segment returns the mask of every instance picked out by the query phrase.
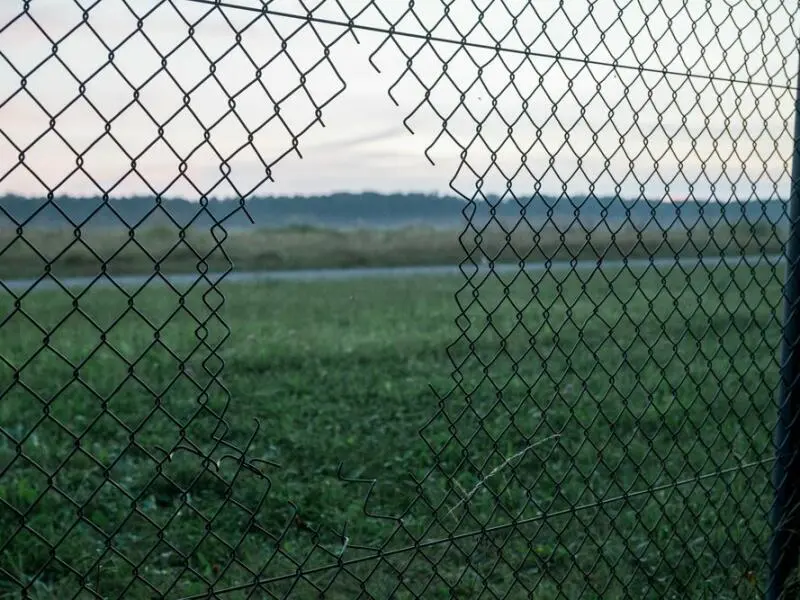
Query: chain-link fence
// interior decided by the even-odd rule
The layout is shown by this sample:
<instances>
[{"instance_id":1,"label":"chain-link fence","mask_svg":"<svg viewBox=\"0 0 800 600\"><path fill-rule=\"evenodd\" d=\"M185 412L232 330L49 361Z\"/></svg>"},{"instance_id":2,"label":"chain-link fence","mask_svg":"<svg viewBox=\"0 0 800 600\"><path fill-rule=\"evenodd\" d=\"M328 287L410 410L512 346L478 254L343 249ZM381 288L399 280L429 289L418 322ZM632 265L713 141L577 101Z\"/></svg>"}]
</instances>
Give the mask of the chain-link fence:
<instances>
[{"instance_id":1,"label":"chain-link fence","mask_svg":"<svg viewBox=\"0 0 800 600\"><path fill-rule=\"evenodd\" d=\"M0 8L0 176L6 195L0 204L0 304L0 598L751 598L790 590L797 557L793 495L793 297L784 318L784 258L787 247L800 10L779 0L684 2L449 0L404 3L387 0L97 0L5 1ZM373 66L402 114L396 121L426 139L421 150L462 203L460 280L446 279L458 310L440 380L428 390L416 377L438 350L407 355L411 329L426 349L427 326L395 322L390 296L425 296L424 285L388 287L377 310L390 323L382 385L402 388L388 403L365 373L376 332L361 353L341 344L360 314L335 322L352 297L336 289L239 300L225 308L241 284L223 281L237 261L230 251L247 198L271 188L339 105L353 124L367 113L348 105L348 67L355 63ZM321 302L302 314L337 351L318 359L279 324L288 303ZM332 437L349 428L379 436L366 454L380 456L383 472L339 460ZM335 422L325 434L313 429L329 402L346 417L359 405L363 422ZM305 407L293 421L274 408L281 393ZM226 351L231 338L253 332L246 356ZM180 194L195 200L187 214L177 215L167 199ZM317 377L318 399L304 398L302 379ZM292 368L302 374L276 392L273 381ZM266 313L281 315L269 331L256 324ZM780 415L781 454L771 440ZM81 189L89 198L66 198L65 189ZM28 205L15 194L44 198Z\"/></svg>"}]
</instances>

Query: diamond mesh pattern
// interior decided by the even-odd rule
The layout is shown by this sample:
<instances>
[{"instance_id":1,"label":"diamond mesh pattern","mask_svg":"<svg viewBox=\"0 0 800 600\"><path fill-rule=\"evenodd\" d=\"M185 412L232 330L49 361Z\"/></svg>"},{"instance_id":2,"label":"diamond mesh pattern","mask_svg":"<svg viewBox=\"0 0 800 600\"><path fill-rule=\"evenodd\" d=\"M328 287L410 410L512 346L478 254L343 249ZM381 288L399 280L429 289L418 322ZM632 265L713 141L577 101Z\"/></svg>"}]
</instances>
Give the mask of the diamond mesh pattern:
<instances>
[{"instance_id":1,"label":"diamond mesh pattern","mask_svg":"<svg viewBox=\"0 0 800 600\"><path fill-rule=\"evenodd\" d=\"M152 0L72 0L53 13L46 3L8 2L0 9L0 182L35 187L48 200L22 221L0 208L15 230L1 239L0 261L27 260L41 276L21 287L0 280L3 330L18 332L18 345L0 353L0 581L13 597L247 598L690 598L752 598L766 586L780 322L784 212L772 215L766 206L788 196L799 24L797 7L778 1L532 3L515 0L396 2L376 0ZM431 131L424 153L432 163L456 159L449 187L464 200L457 334L448 348L453 385L431 392L431 416L416 442L430 455L430 470L414 475L405 511L387 511L377 483L340 466L338 475L349 495L365 493L363 520L372 521L372 539L350 539L347 526L306 525L294 504L281 525L262 516L279 501L271 463L250 451L261 430L244 437L232 431L226 416L237 407L224 382L223 278L234 268L225 249L227 215L214 210L212 197L246 198L280 176L281 160L301 153L302 140L348 86L334 59L344 40L365 45L363 56L380 72L409 132ZM57 214L73 233L54 255L38 249L27 233L42 213ZM156 201L133 223L109 202L135 184L144 184ZM129 238L110 254L97 249L88 226L97 215L110 216ZM66 286L58 274L78 252L98 263L81 290ZM93 198L78 221L58 196L67 184L81 184ZM171 214L162 200L181 189L198 199L192 217ZM173 236L157 255L136 236L158 222ZM59 292L45 312L30 313L26 301L41 286ZM119 271L135 260L149 266L143 285L126 285ZM197 271L188 286L178 286L167 274L189 256ZM669 219L656 219L656 204L686 199L695 209L676 203ZM114 403L123 389L143 397L138 407ZM70 157L44 172L30 168L54 154ZM626 198L628 219L613 221L608 208ZM55 510L73 515L54 527L46 517ZM88 363L103 365L104 378L86 377ZM68 334L78 322L87 339L77 343ZM519 208L515 220L498 216L508 204ZM121 334L121 323L135 324L135 338ZM93 303L112 316L99 323ZM202 244L191 233L209 231Z\"/></svg>"}]
</instances>

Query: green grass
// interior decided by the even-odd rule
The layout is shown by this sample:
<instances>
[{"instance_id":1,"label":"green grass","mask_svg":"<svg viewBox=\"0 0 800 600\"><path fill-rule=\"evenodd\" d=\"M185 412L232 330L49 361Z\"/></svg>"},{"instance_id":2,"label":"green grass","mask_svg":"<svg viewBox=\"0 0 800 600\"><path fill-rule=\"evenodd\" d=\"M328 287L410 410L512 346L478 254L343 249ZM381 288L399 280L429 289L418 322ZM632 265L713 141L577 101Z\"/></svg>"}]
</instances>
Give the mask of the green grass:
<instances>
[{"instance_id":1,"label":"green grass","mask_svg":"<svg viewBox=\"0 0 800 600\"><path fill-rule=\"evenodd\" d=\"M252 582L255 573L273 581L256 590L235 590L222 598L319 598L368 598L755 598L764 587L770 494L768 458L775 406L782 270L766 267L730 271L561 273L487 279L474 291L460 279L432 278L223 286L225 297L199 288L182 295L161 287L129 296L115 289L91 290L73 301L65 292L40 292L25 297L17 307L4 296L0 334L0 532L0 597L20 598L18 582L30 586L28 598L69 598L84 580L100 597L177 598ZM236 466L237 450L213 441L223 411L230 445L246 449L246 458L277 462L280 468L253 461L264 476ZM489 478L465 504L458 501L508 457L536 444ZM217 469L185 449L165 458L180 443L221 460ZM341 461L346 478L378 480L365 508L369 483L344 483L336 472ZM293 522L293 504L303 520L321 529L318 539ZM292 575L299 569L321 569L298 579ZM383 546L383 559L363 546ZM698 480L699 476L727 469L729 473ZM426 545L413 552L415 536ZM659 486L659 491L623 496Z\"/></svg>"},{"instance_id":2,"label":"green grass","mask_svg":"<svg viewBox=\"0 0 800 600\"><path fill-rule=\"evenodd\" d=\"M48 269L56 276L95 275L102 260L108 273L114 275L152 273L156 267L166 273L226 270L232 262L240 270L271 270L384 266L451 265L463 261L466 249L476 261L507 261L579 258L583 259L658 256L734 255L780 252L785 232L764 222L751 227L720 225L712 229L696 227L690 232L676 226L665 232L655 225L640 232L630 226L604 224L588 231L575 224L563 233L553 226L523 225L508 233L495 224L483 230L452 231L417 227L392 230L361 230L345 231L307 227L222 231L193 226L182 231L177 228L159 227L138 228L132 231L120 229L83 229L78 238L73 230L25 229L21 232L0 229L0 278L39 277Z\"/></svg>"}]
</instances>

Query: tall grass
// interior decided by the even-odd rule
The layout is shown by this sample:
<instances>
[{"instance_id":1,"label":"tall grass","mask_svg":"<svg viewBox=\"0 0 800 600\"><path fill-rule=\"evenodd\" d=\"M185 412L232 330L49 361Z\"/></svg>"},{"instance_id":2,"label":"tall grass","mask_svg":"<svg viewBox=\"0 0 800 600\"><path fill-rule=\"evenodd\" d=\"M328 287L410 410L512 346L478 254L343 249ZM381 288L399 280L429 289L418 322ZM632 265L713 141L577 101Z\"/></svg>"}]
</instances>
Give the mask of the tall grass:
<instances>
[{"instance_id":1,"label":"tall grass","mask_svg":"<svg viewBox=\"0 0 800 600\"><path fill-rule=\"evenodd\" d=\"M167 273L226 270L231 264L238 270L272 270L379 266L454 265L464 260L510 262L579 258L583 259L657 256L730 255L781 251L784 232L769 226L748 227L740 225L688 230L676 226L665 231L654 225L640 232L630 226L613 230L603 225L590 231L575 225L563 232L552 226L537 231L525 226L508 233L496 225L483 230L460 231L418 227L393 230L340 230L313 228L208 230L195 227L183 231L163 226L138 230L87 229L79 232L65 230L25 229L21 236L10 230L0 230L0 278L36 277L48 270L57 276L94 275L102 268L112 275L151 273L156 269Z\"/></svg>"}]
</instances>

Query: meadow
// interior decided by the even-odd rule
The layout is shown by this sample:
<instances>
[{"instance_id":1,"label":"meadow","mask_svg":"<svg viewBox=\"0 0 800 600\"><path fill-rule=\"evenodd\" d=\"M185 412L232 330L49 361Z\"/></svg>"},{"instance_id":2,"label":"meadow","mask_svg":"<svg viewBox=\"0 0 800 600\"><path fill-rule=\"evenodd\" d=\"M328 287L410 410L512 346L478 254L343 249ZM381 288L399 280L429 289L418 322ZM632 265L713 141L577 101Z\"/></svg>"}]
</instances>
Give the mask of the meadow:
<instances>
[{"instance_id":1,"label":"meadow","mask_svg":"<svg viewBox=\"0 0 800 600\"><path fill-rule=\"evenodd\" d=\"M456 265L469 256L476 262L488 261L503 262L581 259L635 257L695 256L702 253L707 256L768 253L780 253L785 235L784 227L772 226L765 218L756 224L689 224L691 231L679 223L655 225L638 230L631 225L609 223L593 226L574 223L560 230L555 225L495 224L482 228L440 229L419 226L394 229L355 229L345 230L308 227L234 229L191 227L144 226L129 230L120 228L48 229L42 228L0 229L0 279L40 277L47 271L58 277L96 275L102 263L109 275L150 274L156 269L164 273L226 271L232 263L240 271L251 271L323 268Z\"/></svg>"},{"instance_id":2,"label":"meadow","mask_svg":"<svg viewBox=\"0 0 800 600\"><path fill-rule=\"evenodd\" d=\"M212 585L221 598L450 598L753 598L763 589L769 531L771 431L775 418L782 269L763 263L756 266L540 273L469 280L435 277L225 285L183 288L57 290L34 292L17 301L2 294L0 336L0 532L0 598L42 598L71 598L82 583L100 597L206 597Z\"/></svg>"}]
</instances>

